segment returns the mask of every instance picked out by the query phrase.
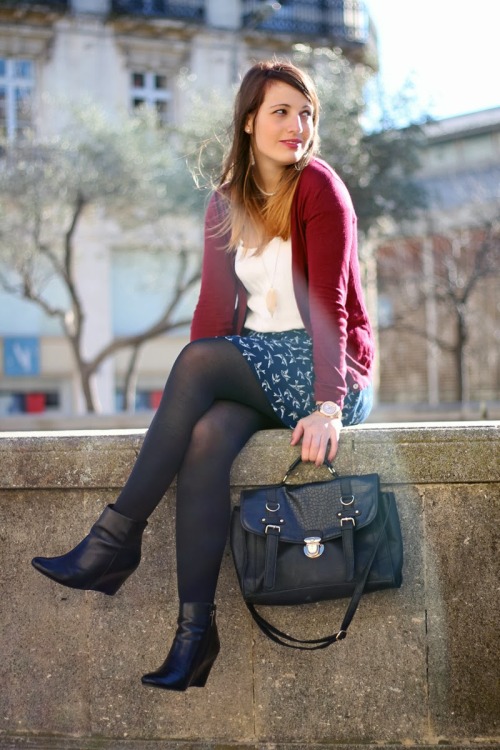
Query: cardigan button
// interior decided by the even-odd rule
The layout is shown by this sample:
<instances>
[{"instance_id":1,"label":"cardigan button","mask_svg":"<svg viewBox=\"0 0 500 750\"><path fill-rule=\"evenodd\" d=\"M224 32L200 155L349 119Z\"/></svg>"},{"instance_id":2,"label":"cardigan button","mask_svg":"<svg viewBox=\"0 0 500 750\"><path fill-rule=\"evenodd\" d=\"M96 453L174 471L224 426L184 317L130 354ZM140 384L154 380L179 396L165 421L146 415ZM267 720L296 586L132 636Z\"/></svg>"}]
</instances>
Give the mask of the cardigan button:
<instances>
[{"instance_id":1,"label":"cardigan button","mask_svg":"<svg viewBox=\"0 0 500 750\"><path fill-rule=\"evenodd\" d=\"M358 383L354 383L352 387L354 391L359 389L359 385Z\"/></svg>"}]
</instances>

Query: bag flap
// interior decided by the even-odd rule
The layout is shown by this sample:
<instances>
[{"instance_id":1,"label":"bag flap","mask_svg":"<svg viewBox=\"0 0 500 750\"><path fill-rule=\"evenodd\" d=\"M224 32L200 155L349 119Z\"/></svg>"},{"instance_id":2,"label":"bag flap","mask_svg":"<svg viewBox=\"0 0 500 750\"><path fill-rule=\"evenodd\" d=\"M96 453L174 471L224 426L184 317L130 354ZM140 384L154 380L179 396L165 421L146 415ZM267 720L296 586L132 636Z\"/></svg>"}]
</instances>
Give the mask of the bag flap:
<instances>
[{"instance_id":1,"label":"bag flap","mask_svg":"<svg viewBox=\"0 0 500 750\"><path fill-rule=\"evenodd\" d=\"M379 481L378 473L369 475L342 477L322 482L313 482L299 485L283 484L245 490L240 494L240 510L241 524L246 531L255 534L265 536L267 526L274 530L278 529L281 541L303 544L306 537L318 536L324 541L341 535L343 526L348 523L356 529L362 528L373 521L378 511Z\"/></svg>"}]
</instances>

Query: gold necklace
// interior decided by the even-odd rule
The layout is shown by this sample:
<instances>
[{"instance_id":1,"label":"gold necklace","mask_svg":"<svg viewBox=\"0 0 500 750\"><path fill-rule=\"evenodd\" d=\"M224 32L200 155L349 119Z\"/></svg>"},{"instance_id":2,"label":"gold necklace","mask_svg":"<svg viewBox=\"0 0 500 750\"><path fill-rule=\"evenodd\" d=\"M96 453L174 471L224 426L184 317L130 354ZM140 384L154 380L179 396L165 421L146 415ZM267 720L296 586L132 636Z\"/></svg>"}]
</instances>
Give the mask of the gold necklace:
<instances>
[{"instance_id":1,"label":"gold necklace","mask_svg":"<svg viewBox=\"0 0 500 750\"><path fill-rule=\"evenodd\" d=\"M258 183L254 180L255 184L260 192L265 196L268 197L272 197L276 194L276 190L275 192L267 192L262 189Z\"/></svg>"},{"instance_id":2,"label":"gold necklace","mask_svg":"<svg viewBox=\"0 0 500 750\"><path fill-rule=\"evenodd\" d=\"M277 268L282 241L281 238L278 238L278 247L276 253L276 259L272 278L270 281L269 276L264 260L264 252L262 255L262 261L265 273L270 284L269 290L267 291L265 300L267 309L272 317L273 317L276 310L278 302L276 289L274 287L274 283L276 276Z\"/></svg>"}]
</instances>

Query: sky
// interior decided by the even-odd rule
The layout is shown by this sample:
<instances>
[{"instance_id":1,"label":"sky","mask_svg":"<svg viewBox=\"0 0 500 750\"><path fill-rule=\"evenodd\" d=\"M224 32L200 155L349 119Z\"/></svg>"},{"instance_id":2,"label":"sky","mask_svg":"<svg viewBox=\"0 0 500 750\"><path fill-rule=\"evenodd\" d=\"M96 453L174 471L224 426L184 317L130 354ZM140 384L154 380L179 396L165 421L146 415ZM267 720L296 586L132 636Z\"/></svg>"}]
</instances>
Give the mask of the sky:
<instances>
[{"instance_id":1,"label":"sky","mask_svg":"<svg viewBox=\"0 0 500 750\"><path fill-rule=\"evenodd\" d=\"M439 119L500 106L500 42L500 0L476 0L465 2L458 0L364 0L377 30L382 90L390 94L397 92L410 79L413 83L416 96L423 113Z\"/></svg>"}]
</instances>

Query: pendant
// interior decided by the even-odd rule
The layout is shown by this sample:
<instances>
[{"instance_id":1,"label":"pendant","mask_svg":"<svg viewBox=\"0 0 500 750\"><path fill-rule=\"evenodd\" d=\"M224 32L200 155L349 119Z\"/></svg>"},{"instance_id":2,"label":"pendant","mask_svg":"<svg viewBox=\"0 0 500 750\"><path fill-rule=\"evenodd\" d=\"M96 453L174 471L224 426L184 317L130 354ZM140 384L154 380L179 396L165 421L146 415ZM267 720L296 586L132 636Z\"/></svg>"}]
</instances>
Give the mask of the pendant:
<instances>
[{"instance_id":1,"label":"pendant","mask_svg":"<svg viewBox=\"0 0 500 750\"><path fill-rule=\"evenodd\" d=\"M266 294L266 305L269 312L273 317L277 307L277 294L275 289L272 286Z\"/></svg>"}]
</instances>

